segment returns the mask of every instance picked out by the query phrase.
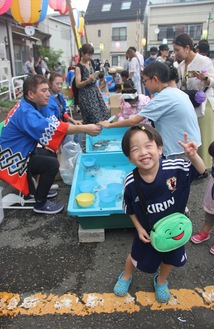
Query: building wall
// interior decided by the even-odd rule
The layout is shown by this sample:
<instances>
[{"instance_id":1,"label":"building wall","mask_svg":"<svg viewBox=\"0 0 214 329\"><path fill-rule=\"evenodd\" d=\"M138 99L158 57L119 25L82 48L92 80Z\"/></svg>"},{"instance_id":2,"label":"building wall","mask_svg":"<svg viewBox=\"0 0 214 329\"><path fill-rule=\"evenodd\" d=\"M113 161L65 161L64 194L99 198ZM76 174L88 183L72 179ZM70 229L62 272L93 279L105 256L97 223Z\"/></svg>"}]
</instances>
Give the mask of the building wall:
<instances>
[{"instance_id":1,"label":"building wall","mask_svg":"<svg viewBox=\"0 0 214 329\"><path fill-rule=\"evenodd\" d=\"M159 25L176 24L194 24L203 23L203 30L207 29L209 13L210 13L214 19L214 12L213 1L207 1L205 2L183 3L170 4L154 5L148 5L147 30L148 32L147 37L147 41L148 49L152 46L157 46L162 42L158 40L158 36L155 32ZM214 22L211 18L209 25L209 33L208 40L212 49L214 50ZM168 40L169 47L172 49L172 40ZM198 42L200 40L194 40L194 42Z\"/></svg>"},{"instance_id":2,"label":"building wall","mask_svg":"<svg viewBox=\"0 0 214 329\"><path fill-rule=\"evenodd\" d=\"M0 44L4 42L6 49L6 57L10 62L11 68L11 72L12 76L14 76L22 74L22 67L29 55L37 56L37 46L41 45L53 48L53 50L57 50L62 49L63 53L60 61L64 62L66 67L70 65L72 56L76 55L77 51L75 50L73 33L70 24L67 22L61 22L60 20L56 20L48 16L35 29L35 34L32 36L27 36L25 33L24 28L19 24L8 14L4 14L0 16Z\"/></svg>"},{"instance_id":3,"label":"building wall","mask_svg":"<svg viewBox=\"0 0 214 329\"><path fill-rule=\"evenodd\" d=\"M112 56L119 56L119 61L118 65L123 66L125 59L125 53L129 46L133 46L141 52L143 52L143 48L141 44L141 40L144 36L143 31L143 24L139 21L132 22L125 22L101 24L86 25L86 29L89 43L92 43L95 50L94 58L101 58L103 63L107 58L112 66ZM112 41L112 28L117 27L127 27L127 41L118 41L120 45L120 49L117 49L117 44L116 46L117 41ZM103 51L100 51L100 43L103 43L104 47ZM101 37L98 36L98 30L102 31L101 32Z\"/></svg>"},{"instance_id":4,"label":"building wall","mask_svg":"<svg viewBox=\"0 0 214 329\"><path fill-rule=\"evenodd\" d=\"M61 62L64 62L66 67L70 66L72 55L72 50L74 47L71 26L67 23L65 23L51 17L49 17L44 20L39 26L41 31L47 33L51 34L51 38L49 40L49 47L53 49L54 51L63 50L63 53L60 59Z\"/></svg>"}]
</instances>

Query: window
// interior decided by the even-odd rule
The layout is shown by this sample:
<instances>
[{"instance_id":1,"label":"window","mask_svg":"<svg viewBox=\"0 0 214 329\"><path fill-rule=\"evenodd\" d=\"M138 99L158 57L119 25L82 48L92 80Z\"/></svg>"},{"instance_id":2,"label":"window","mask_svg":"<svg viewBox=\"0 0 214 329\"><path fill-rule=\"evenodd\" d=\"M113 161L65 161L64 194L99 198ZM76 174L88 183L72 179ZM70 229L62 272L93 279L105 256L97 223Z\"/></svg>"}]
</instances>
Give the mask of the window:
<instances>
[{"instance_id":1,"label":"window","mask_svg":"<svg viewBox=\"0 0 214 329\"><path fill-rule=\"evenodd\" d=\"M200 24L196 24L198 25L188 25L186 30L186 34L187 33L194 39L201 39L202 31L202 25Z\"/></svg>"},{"instance_id":2,"label":"window","mask_svg":"<svg viewBox=\"0 0 214 329\"><path fill-rule=\"evenodd\" d=\"M104 12L112 10L111 9L112 4L110 3L108 4L103 4L101 11Z\"/></svg>"},{"instance_id":3,"label":"window","mask_svg":"<svg viewBox=\"0 0 214 329\"><path fill-rule=\"evenodd\" d=\"M118 66L119 65L118 56L112 56L112 66Z\"/></svg>"},{"instance_id":4,"label":"window","mask_svg":"<svg viewBox=\"0 0 214 329\"><path fill-rule=\"evenodd\" d=\"M101 30L98 30L98 37L101 37Z\"/></svg>"},{"instance_id":5,"label":"window","mask_svg":"<svg viewBox=\"0 0 214 329\"><path fill-rule=\"evenodd\" d=\"M127 2L122 2L121 6L121 10L126 10L130 9L131 5L131 1Z\"/></svg>"},{"instance_id":6,"label":"window","mask_svg":"<svg viewBox=\"0 0 214 329\"><path fill-rule=\"evenodd\" d=\"M30 49L27 45L26 47L26 49L24 45L17 44L14 44L14 48L15 66L15 75L21 75L23 74L23 70L22 68L23 64L27 59L30 54Z\"/></svg>"},{"instance_id":7,"label":"window","mask_svg":"<svg viewBox=\"0 0 214 329\"><path fill-rule=\"evenodd\" d=\"M186 33L190 35L191 38L196 39L200 39L202 34L202 24L190 24L188 25L176 25L158 26L158 27L160 31L158 35L158 40L160 41L164 39L165 38L168 40L172 40L178 35L182 33Z\"/></svg>"},{"instance_id":8,"label":"window","mask_svg":"<svg viewBox=\"0 0 214 329\"><path fill-rule=\"evenodd\" d=\"M113 28L112 31L112 41L123 41L127 40L127 28L125 27L121 27L117 28Z\"/></svg>"}]
</instances>

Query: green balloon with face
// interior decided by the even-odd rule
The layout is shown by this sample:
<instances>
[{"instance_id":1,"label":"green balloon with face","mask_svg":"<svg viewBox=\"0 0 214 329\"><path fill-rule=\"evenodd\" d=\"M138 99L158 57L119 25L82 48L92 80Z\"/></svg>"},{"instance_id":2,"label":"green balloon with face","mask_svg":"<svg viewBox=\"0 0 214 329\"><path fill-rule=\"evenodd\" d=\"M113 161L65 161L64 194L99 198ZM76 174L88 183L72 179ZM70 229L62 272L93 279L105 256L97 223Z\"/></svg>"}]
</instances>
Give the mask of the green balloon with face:
<instances>
[{"instance_id":1,"label":"green balloon with face","mask_svg":"<svg viewBox=\"0 0 214 329\"><path fill-rule=\"evenodd\" d=\"M153 247L157 250L161 252L166 252L171 251L180 247L190 240L192 233L192 224L190 220L183 213L176 213L172 214L163 218L156 223L155 224L150 234L151 243Z\"/></svg>"}]
</instances>

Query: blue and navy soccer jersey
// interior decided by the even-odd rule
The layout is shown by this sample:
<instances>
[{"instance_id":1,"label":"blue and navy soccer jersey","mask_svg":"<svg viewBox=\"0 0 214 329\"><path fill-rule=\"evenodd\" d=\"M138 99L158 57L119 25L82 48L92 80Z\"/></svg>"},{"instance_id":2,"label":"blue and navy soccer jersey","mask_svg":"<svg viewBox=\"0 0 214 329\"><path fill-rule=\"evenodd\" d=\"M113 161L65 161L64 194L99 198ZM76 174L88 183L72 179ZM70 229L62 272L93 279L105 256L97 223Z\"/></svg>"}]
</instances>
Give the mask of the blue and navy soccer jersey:
<instances>
[{"instance_id":1,"label":"blue and navy soccer jersey","mask_svg":"<svg viewBox=\"0 0 214 329\"><path fill-rule=\"evenodd\" d=\"M144 215L135 186L134 181L133 171L127 175L125 182L125 187L123 204L125 213L129 215L135 214L141 224L148 232L151 230L151 226L160 219L172 213L177 212L183 213L185 210L189 195L191 182L198 173L191 163L182 159L178 159L174 160L160 160L160 166L155 180L151 183L147 183L142 179L138 172L138 177L141 189L142 190L147 207L148 215Z\"/></svg>"}]
</instances>

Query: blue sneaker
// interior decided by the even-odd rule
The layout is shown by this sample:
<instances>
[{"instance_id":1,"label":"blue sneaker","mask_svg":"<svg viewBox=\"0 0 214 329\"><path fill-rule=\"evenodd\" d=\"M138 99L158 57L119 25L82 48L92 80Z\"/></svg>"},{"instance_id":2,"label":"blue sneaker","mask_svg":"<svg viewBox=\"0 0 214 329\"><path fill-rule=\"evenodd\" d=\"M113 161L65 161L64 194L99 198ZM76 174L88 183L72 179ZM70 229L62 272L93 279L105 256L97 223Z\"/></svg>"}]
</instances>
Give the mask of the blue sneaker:
<instances>
[{"instance_id":1,"label":"blue sneaker","mask_svg":"<svg viewBox=\"0 0 214 329\"><path fill-rule=\"evenodd\" d=\"M42 202L42 203L37 202L34 207L33 210L34 212L38 213L51 214L55 214L60 212L64 209L64 205L63 205L59 203L52 202L48 200L47 199L45 203Z\"/></svg>"}]
</instances>

